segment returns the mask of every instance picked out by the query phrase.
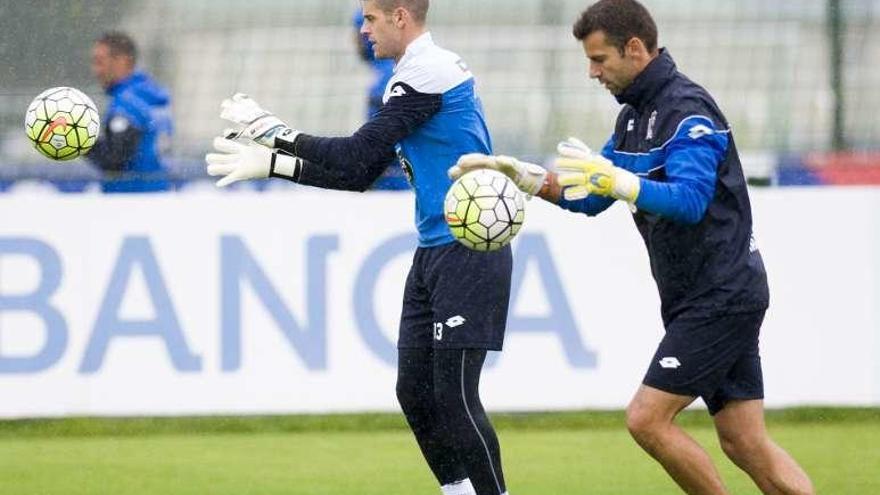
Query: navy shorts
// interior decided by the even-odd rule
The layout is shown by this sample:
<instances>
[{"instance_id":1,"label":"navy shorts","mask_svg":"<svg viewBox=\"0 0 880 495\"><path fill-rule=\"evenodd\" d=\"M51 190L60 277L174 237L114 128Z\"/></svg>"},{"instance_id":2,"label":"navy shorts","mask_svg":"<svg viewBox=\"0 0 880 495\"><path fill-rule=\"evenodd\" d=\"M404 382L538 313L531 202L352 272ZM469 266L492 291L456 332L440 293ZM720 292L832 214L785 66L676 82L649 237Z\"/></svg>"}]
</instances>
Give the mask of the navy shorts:
<instances>
[{"instance_id":1,"label":"navy shorts","mask_svg":"<svg viewBox=\"0 0 880 495\"><path fill-rule=\"evenodd\" d=\"M659 345L644 380L644 384L673 394L699 397L703 399L712 415L721 410L728 401L735 400L763 399L763 379L758 345L760 329L765 311L710 317L677 317L667 325L666 334Z\"/></svg>"},{"instance_id":2,"label":"navy shorts","mask_svg":"<svg viewBox=\"0 0 880 495\"><path fill-rule=\"evenodd\" d=\"M509 245L494 252L480 252L469 249L457 242L440 246L417 249L405 286L399 333L398 348L432 348L501 350L504 338L511 286L512 256Z\"/></svg>"}]
</instances>

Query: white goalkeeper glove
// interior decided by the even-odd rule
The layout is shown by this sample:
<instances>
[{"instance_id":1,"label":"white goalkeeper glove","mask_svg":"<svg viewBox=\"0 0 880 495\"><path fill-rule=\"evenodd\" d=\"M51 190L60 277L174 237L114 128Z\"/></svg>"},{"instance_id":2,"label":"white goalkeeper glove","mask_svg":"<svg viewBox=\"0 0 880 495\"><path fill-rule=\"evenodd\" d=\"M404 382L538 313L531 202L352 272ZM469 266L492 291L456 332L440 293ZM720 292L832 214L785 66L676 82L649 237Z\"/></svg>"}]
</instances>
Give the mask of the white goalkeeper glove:
<instances>
[{"instance_id":1,"label":"white goalkeeper glove","mask_svg":"<svg viewBox=\"0 0 880 495\"><path fill-rule=\"evenodd\" d=\"M507 156L494 156L475 153L462 155L455 165L448 170L449 177L455 180L470 171L481 169L491 169L502 173L511 179L519 189L531 197L537 194L545 184L548 172L541 166L534 164L520 161L513 157Z\"/></svg>"},{"instance_id":2,"label":"white goalkeeper glove","mask_svg":"<svg viewBox=\"0 0 880 495\"><path fill-rule=\"evenodd\" d=\"M563 196L569 201L582 199L592 193L628 202L632 210L640 191L640 180L636 175L622 168L616 166L609 160L601 155L593 153L585 144L576 138L570 138L558 144L557 150L560 155L556 162L558 184L564 187Z\"/></svg>"},{"instance_id":3,"label":"white goalkeeper glove","mask_svg":"<svg viewBox=\"0 0 880 495\"><path fill-rule=\"evenodd\" d=\"M220 153L210 153L205 156L208 176L223 176L216 184L220 188L238 181L252 179L263 179L269 177L277 177L297 181L301 172L303 164L302 159L274 151L254 143L244 144L221 137L216 137L213 142L215 150Z\"/></svg>"},{"instance_id":4,"label":"white goalkeeper glove","mask_svg":"<svg viewBox=\"0 0 880 495\"><path fill-rule=\"evenodd\" d=\"M266 147L275 148L275 138L283 139L292 143L295 139L299 132L290 128L280 119L270 112L263 109L252 99L247 94L237 93L230 98L224 100L221 104L221 118L234 123L236 127L224 131L224 136L228 139L246 138Z\"/></svg>"}]
</instances>

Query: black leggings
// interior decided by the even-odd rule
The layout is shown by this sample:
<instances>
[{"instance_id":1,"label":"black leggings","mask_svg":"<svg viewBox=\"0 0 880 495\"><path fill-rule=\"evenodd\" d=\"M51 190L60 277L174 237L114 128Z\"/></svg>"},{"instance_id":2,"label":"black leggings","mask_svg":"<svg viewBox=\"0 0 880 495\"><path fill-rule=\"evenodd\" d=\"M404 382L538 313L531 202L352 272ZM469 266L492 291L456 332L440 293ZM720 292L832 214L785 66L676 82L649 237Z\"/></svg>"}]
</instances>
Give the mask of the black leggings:
<instances>
[{"instance_id":1,"label":"black leggings","mask_svg":"<svg viewBox=\"0 0 880 495\"><path fill-rule=\"evenodd\" d=\"M487 351L478 349L399 349L397 397L424 456L440 484L443 486L469 477L478 495L501 495L506 491L501 465L498 439L479 399L479 379Z\"/></svg>"}]
</instances>

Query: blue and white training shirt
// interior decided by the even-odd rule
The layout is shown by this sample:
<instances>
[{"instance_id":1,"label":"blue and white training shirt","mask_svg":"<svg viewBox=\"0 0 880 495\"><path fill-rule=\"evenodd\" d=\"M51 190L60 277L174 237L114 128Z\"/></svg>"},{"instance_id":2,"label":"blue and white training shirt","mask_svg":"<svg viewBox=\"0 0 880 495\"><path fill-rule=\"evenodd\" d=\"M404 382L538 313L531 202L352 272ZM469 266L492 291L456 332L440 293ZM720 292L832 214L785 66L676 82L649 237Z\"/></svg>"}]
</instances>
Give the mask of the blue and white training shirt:
<instances>
[{"instance_id":1,"label":"blue and white training shirt","mask_svg":"<svg viewBox=\"0 0 880 495\"><path fill-rule=\"evenodd\" d=\"M436 45L427 31L410 43L397 65L385 91L382 109L350 137L328 138L299 134L293 144L277 138L276 145L282 150L293 154L307 161L294 173L293 180L303 184L324 188L363 191L381 174L388 161L396 155L415 191L415 219L421 247L432 247L454 242L444 218L443 205L445 195L451 184L446 172L463 155L469 153L492 154L491 142L472 74L459 56Z\"/></svg>"}]
</instances>

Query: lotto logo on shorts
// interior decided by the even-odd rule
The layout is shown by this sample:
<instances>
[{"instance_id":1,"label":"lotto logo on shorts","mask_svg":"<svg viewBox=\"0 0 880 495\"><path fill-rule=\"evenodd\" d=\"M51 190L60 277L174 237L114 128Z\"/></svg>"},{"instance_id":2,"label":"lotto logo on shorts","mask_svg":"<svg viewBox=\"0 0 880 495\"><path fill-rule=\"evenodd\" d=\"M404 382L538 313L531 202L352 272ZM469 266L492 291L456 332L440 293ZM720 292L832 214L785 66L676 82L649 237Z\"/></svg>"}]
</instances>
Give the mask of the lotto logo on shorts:
<instances>
[{"instance_id":1,"label":"lotto logo on shorts","mask_svg":"<svg viewBox=\"0 0 880 495\"><path fill-rule=\"evenodd\" d=\"M446 320L445 326L451 329L459 326L466 322L465 318L459 315L457 315ZM440 322L436 322L433 324L434 334L434 339L438 341L442 341L443 337L444 327L444 323Z\"/></svg>"},{"instance_id":2,"label":"lotto logo on shorts","mask_svg":"<svg viewBox=\"0 0 880 495\"><path fill-rule=\"evenodd\" d=\"M659 361L660 367L667 369L675 369L681 366L680 361L675 357L664 357Z\"/></svg>"},{"instance_id":3,"label":"lotto logo on shorts","mask_svg":"<svg viewBox=\"0 0 880 495\"><path fill-rule=\"evenodd\" d=\"M445 325L451 328L454 328L459 326L466 322L465 318L459 315L450 318L446 321Z\"/></svg>"}]
</instances>

